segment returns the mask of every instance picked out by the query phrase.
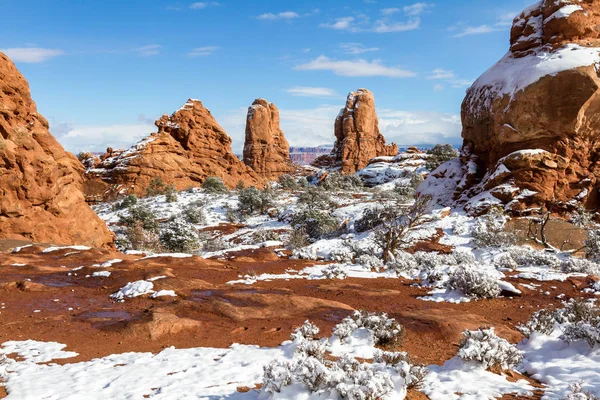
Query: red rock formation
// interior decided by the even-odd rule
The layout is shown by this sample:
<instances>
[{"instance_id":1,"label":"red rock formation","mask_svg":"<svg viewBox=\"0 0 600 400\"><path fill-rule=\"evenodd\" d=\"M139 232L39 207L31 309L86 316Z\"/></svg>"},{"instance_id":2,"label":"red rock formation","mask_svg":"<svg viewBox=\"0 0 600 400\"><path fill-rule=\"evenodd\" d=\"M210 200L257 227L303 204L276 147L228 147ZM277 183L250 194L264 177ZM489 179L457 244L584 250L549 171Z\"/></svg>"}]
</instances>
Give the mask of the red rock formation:
<instances>
[{"instance_id":1,"label":"red rock formation","mask_svg":"<svg viewBox=\"0 0 600 400\"><path fill-rule=\"evenodd\" d=\"M334 129L336 140L331 156L323 156L316 159L314 165L319 166L329 165L333 162L340 167L341 174L352 174L365 167L372 158L380 156L394 156L398 154L398 148L396 144L386 145L385 139L379 129L373 93L368 90L360 88L358 91L349 93L345 107L340 112L336 119Z\"/></svg>"},{"instance_id":2,"label":"red rock formation","mask_svg":"<svg viewBox=\"0 0 600 400\"><path fill-rule=\"evenodd\" d=\"M85 203L82 188L83 167L74 155L65 151L49 132L47 120L37 112L36 106L31 97L28 83L8 57L0 52L0 238L21 239L59 244L77 244L98 247L111 247L113 242L113 236L108 230L106 226Z\"/></svg>"},{"instance_id":3,"label":"red rock formation","mask_svg":"<svg viewBox=\"0 0 600 400\"><path fill-rule=\"evenodd\" d=\"M260 98L255 100L249 108L246 121L245 142L243 156L244 163L250 167L261 176L271 180L277 179L281 175L295 172L297 169L292 163L290 157L290 147L280 127L279 111L274 104Z\"/></svg>"},{"instance_id":4,"label":"red rock formation","mask_svg":"<svg viewBox=\"0 0 600 400\"><path fill-rule=\"evenodd\" d=\"M179 190L199 186L209 175L221 178L227 187L234 188L239 181L243 181L246 185L260 185L263 181L256 173L235 156L231 149L231 139L199 100L190 99L186 104L170 116L164 115L155 122L159 132L150 135L126 151L109 149L99 162L87 171L86 194L89 200L98 200L111 198L119 194L133 193L139 196L143 196L151 180L159 177L165 184L172 184Z\"/></svg>"},{"instance_id":5,"label":"red rock formation","mask_svg":"<svg viewBox=\"0 0 600 400\"><path fill-rule=\"evenodd\" d=\"M435 192L435 180L447 187L455 187L454 198L474 211L495 204L503 204L516 211L557 201L566 208L581 204L597 207L597 195L600 151L597 138L600 131L600 79L597 72L600 47L600 0L589 0L577 2L546 0L526 9L513 20L510 51L496 64L483 74L468 91L462 106L462 114L464 146L461 155L461 172L457 174L456 165L436 171L425 183L428 191Z\"/></svg>"}]
</instances>

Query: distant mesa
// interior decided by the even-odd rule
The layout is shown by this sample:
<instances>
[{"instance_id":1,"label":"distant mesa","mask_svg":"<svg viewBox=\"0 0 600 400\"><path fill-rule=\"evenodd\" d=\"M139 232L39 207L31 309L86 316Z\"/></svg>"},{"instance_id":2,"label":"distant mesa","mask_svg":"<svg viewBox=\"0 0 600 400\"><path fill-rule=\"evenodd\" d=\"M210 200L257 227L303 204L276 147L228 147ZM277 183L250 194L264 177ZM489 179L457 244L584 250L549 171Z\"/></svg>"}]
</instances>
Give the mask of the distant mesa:
<instances>
[{"instance_id":1,"label":"distant mesa","mask_svg":"<svg viewBox=\"0 0 600 400\"><path fill-rule=\"evenodd\" d=\"M293 173L299 168L292 163L290 156L290 147L280 127L280 120L279 111L275 105L261 98L255 100L248 110L246 121L245 140L243 154L243 160L245 164L251 168L260 176L270 180L276 180L280 175Z\"/></svg>"},{"instance_id":2,"label":"distant mesa","mask_svg":"<svg viewBox=\"0 0 600 400\"><path fill-rule=\"evenodd\" d=\"M174 185L177 191L201 185L207 177L214 176L222 179L226 186L233 189L241 180L247 185L262 185L264 180L253 170L236 157L231 148L231 139L199 100L190 99L179 109L171 115L164 115L155 122L159 132L151 134L127 150L116 150L110 149L98 160L84 160L87 166L85 189L88 201L100 201L131 193L142 197L153 179L159 178L165 183Z\"/></svg>"},{"instance_id":3,"label":"distant mesa","mask_svg":"<svg viewBox=\"0 0 600 400\"><path fill-rule=\"evenodd\" d=\"M387 145L384 137L380 132L373 93L366 89L360 89L355 92L349 93L346 103L335 120L334 129L336 140L331 155L318 157L312 165L319 167L336 167L343 174L353 174L367 166L372 158L383 156L394 156L398 154L398 148L396 144Z\"/></svg>"},{"instance_id":4,"label":"distant mesa","mask_svg":"<svg viewBox=\"0 0 600 400\"><path fill-rule=\"evenodd\" d=\"M460 159L445 164L432 173L419 190L436 197L439 202L447 205L461 204L476 214L494 205L500 205L516 212L525 211L534 207L553 204L567 210L582 205L593 207L598 206L598 180L600 173L598 138L600 131L600 82L597 69L600 58L600 0L591 0L580 2L544 0L526 9L514 19L510 37L510 50L504 57L481 76L468 91L462 105L463 147Z\"/></svg>"},{"instance_id":5,"label":"distant mesa","mask_svg":"<svg viewBox=\"0 0 600 400\"><path fill-rule=\"evenodd\" d=\"M0 239L16 239L58 244L76 244L97 247L113 247L114 236L85 202L82 190L83 182L82 176L84 168L74 155L65 151L49 132L47 120L37 112L37 108L31 97L28 83L8 57L0 52Z\"/></svg>"}]
</instances>

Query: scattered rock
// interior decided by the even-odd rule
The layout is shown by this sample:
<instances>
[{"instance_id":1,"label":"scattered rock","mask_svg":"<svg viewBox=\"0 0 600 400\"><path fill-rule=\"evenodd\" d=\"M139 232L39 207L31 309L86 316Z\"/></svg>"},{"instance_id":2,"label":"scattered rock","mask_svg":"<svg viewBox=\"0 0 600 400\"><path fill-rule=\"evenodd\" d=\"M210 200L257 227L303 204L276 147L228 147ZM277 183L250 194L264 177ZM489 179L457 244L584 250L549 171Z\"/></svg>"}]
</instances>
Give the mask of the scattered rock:
<instances>
[{"instance_id":1,"label":"scattered rock","mask_svg":"<svg viewBox=\"0 0 600 400\"><path fill-rule=\"evenodd\" d=\"M37 112L36 104L31 98L29 86L26 80L7 56L0 52L0 239L21 239L40 242L63 244L82 244L98 247L111 247L114 239L103 221L98 218L85 202L82 190L83 181L82 176L84 168L73 154L66 152L50 133L47 120Z\"/></svg>"}]
</instances>

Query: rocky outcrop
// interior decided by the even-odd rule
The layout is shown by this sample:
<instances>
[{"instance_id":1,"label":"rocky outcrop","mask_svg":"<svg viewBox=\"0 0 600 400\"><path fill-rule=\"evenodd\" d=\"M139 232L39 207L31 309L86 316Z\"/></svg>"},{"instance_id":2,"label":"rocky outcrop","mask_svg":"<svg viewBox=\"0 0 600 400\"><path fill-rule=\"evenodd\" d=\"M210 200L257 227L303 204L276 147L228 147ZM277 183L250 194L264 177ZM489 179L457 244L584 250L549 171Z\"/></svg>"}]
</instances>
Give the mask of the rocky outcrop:
<instances>
[{"instance_id":1,"label":"rocky outcrop","mask_svg":"<svg viewBox=\"0 0 600 400\"><path fill-rule=\"evenodd\" d=\"M158 178L166 184L172 184L179 190L200 186L207 177L212 176L221 178L227 187L234 188L241 180L247 185L260 185L263 180L250 168L243 163L231 150L231 139L199 100L190 99L178 110L170 116L165 114L155 122L159 132L150 135L127 150L118 150L108 149L98 162L90 161L91 167L86 170L86 193L89 201L110 199L118 195L133 193L142 197L152 180Z\"/></svg>"},{"instance_id":2,"label":"rocky outcrop","mask_svg":"<svg viewBox=\"0 0 600 400\"><path fill-rule=\"evenodd\" d=\"M600 129L600 81L597 70L600 47L600 0L572 1L543 0L528 8L515 18L511 32L510 50L501 60L482 75L468 91L462 105L463 138L464 142L459 164L453 162L434 172L421 189L431 194L438 192L436 186L454 189L452 196L441 196L466 205L469 210L480 211L495 203L519 212L543 204L557 204L567 209L581 204L591 207L598 206L597 196L600 154L598 144Z\"/></svg>"},{"instance_id":3,"label":"rocky outcrop","mask_svg":"<svg viewBox=\"0 0 600 400\"><path fill-rule=\"evenodd\" d=\"M336 141L331 156L320 156L313 165L321 167L330 166L339 167L341 174L353 174L366 166L372 158L382 156L396 156L398 152L397 144L386 145L385 138L380 132L373 93L366 89L359 89L358 91L349 93L345 106L340 112L335 122L334 130Z\"/></svg>"},{"instance_id":4,"label":"rocky outcrop","mask_svg":"<svg viewBox=\"0 0 600 400\"><path fill-rule=\"evenodd\" d=\"M246 122L245 139L243 158L244 163L255 171L261 176L271 180L276 179L281 175L295 172L297 168L292 163L290 157L290 147L280 127L279 111L275 105L261 98L255 100L248 110Z\"/></svg>"},{"instance_id":5,"label":"rocky outcrop","mask_svg":"<svg viewBox=\"0 0 600 400\"><path fill-rule=\"evenodd\" d=\"M111 247L113 242L113 236L108 230L104 222L100 220L85 202L82 190L83 167L74 155L65 151L50 133L47 120L37 112L36 106L30 95L29 85L8 57L0 52L0 238L20 239L59 244L77 244L98 247Z\"/></svg>"}]
</instances>

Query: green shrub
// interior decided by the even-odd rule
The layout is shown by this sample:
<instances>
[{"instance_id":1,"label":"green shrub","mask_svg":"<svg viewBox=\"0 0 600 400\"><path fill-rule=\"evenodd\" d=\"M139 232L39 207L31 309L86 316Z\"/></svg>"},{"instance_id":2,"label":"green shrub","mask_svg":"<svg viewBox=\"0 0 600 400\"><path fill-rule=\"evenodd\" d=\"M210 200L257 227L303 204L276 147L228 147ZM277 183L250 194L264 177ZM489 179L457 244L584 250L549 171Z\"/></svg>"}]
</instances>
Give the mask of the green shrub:
<instances>
[{"instance_id":1,"label":"green shrub","mask_svg":"<svg viewBox=\"0 0 600 400\"><path fill-rule=\"evenodd\" d=\"M161 180L163 179L156 177L158 178L154 178L150 181L149 185L146 190L146 196L149 197L165 194L165 193L167 189L167 185Z\"/></svg>"},{"instance_id":2,"label":"green shrub","mask_svg":"<svg viewBox=\"0 0 600 400\"><path fill-rule=\"evenodd\" d=\"M196 229L188 222L180 218L176 218L165 225L160 233L160 242L166 249L172 252L179 252L190 253L199 246L199 238Z\"/></svg>"},{"instance_id":3,"label":"green shrub","mask_svg":"<svg viewBox=\"0 0 600 400\"><path fill-rule=\"evenodd\" d=\"M458 157L459 155L458 151L450 144L436 144L433 148L427 151L430 156L427 161L426 166L430 171L437 169L440 165L450 160Z\"/></svg>"},{"instance_id":4,"label":"green shrub","mask_svg":"<svg viewBox=\"0 0 600 400\"><path fill-rule=\"evenodd\" d=\"M197 200L187 205L182 213L182 217L188 222L194 224L206 224L206 219L203 208L206 206L206 201L202 200Z\"/></svg>"},{"instance_id":5,"label":"green shrub","mask_svg":"<svg viewBox=\"0 0 600 400\"><path fill-rule=\"evenodd\" d=\"M144 230L142 221L136 221L134 225L126 227L124 235L126 238L117 240L117 246L123 250L133 249L134 250L148 251L156 253L159 253L164 251L158 235L155 231Z\"/></svg>"},{"instance_id":6,"label":"green shrub","mask_svg":"<svg viewBox=\"0 0 600 400\"><path fill-rule=\"evenodd\" d=\"M291 220L291 224L294 229L303 229L310 238L317 239L332 235L340 229L340 221L328 213L317 209L306 208L292 215Z\"/></svg>"},{"instance_id":7,"label":"green shrub","mask_svg":"<svg viewBox=\"0 0 600 400\"><path fill-rule=\"evenodd\" d=\"M310 186L298 196L298 204L305 206L310 209L327 210L335 208L337 205L332 199L330 194L323 188L314 186Z\"/></svg>"},{"instance_id":8,"label":"green shrub","mask_svg":"<svg viewBox=\"0 0 600 400\"><path fill-rule=\"evenodd\" d=\"M171 203L176 202L178 198L176 189L174 185L170 184L165 188L165 192L166 202Z\"/></svg>"},{"instance_id":9,"label":"green shrub","mask_svg":"<svg viewBox=\"0 0 600 400\"><path fill-rule=\"evenodd\" d=\"M114 207L116 210L120 210L132 207L136 205L138 200L135 194L129 194L120 201L116 202Z\"/></svg>"},{"instance_id":10,"label":"green shrub","mask_svg":"<svg viewBox=\"0 0 600 400\"><path fill-rule=\"evenodd\" d=\"M242 215L265 214L267 210L273 207L275 203L275 195L272 189L268 185L264 190L259 190L254 187L245 188L238 191L238 210Z\"/></svg>"},{"instance_id":11,"label":"green shrub","mask_svg":"<svg viewBox=\"0 0 600 400\"><path fill-rule=\"evenodd\" d=\"M298 183L294 177L288 174L283 174L278 178L278 182L282 189L293 190L297 190L299 187Z\"/></svg>"},{"instance_id":12,"label":"green shrub","mask_svg":"<svg viewBox=\"0 0 600 400\"><path fill-rule=\"evenodd\" d=\"M155 215L148 207L139 205L138 206L132 207L128 209L129 216L120 215L119 222L123 225L130 228L136 226L140 221L144 230L152 232L157 233L159 229L159 225L156 219Z\"/></svg>"},{"instance_id":13,"label":"green shrub","mask_svg":"<svg viewBox=\"0 0 600 400\"><path fill-rule=\"evenodd\" d=\"M356 174L352 175L342 175L336 172L331 172L333 173L329 173L321 184L324 189L330 191L338 191L342 190L347 191L360 190L364 188L364 183L360 177Z\"/></svg>"},{"instance_id":14,"label":"green shrub","mask_svg":"<svg viewBox=\"0 0 600 400\"><path fill-rule=\"evenodd\" d=\"M201 187L207 192L216 194L219 193L225 193L229 191L221 179L217 177L211 176L212 177L207 177L205 181L203 182Z\"/></svg>"}]
</instances>

